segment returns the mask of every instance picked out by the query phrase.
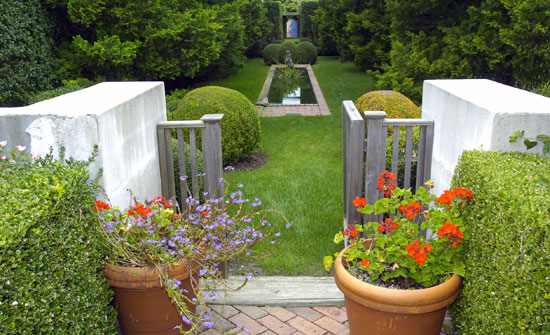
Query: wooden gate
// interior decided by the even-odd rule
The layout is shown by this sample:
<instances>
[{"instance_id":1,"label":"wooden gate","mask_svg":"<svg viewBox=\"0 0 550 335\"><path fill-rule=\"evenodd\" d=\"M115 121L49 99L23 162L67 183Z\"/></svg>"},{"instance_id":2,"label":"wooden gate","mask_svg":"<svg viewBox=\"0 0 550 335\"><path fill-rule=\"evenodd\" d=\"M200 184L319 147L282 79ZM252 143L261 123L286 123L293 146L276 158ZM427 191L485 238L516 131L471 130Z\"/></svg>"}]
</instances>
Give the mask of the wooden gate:
<instances>
[{"instance_id":1,"label":"wooden gate","mask_svg":"<svg viewBox=\"0 0 550 335\"><path fill-rule=\"evenodd\" d=\"M207 193L207 198L216 198L221 196L221 191L219 187L219 182L223 172L222 164L221 131L220 123L224 114L206 114L200 120L172 121L160 122L157 126L157 130L161 176L162 194L167 199L176 196L176 182L174 170L172 135L172 130L175 130L177 138L179 178L178 186L181 195L179 201L181 206L185 206L185 200L187 196L186 182L191 185L190 189L194 198L198 197L200 178L198 168L199 157L197 153L196 142L197 130L201 130L202 146L202 156L204 175L204 189ZM189 152L190 164L186 164L186 145ZM190 165L192 171L187 171L186 165ZM180 177L188 177L189 182ZM184 130L188 130L188 134L184 134ZM186 144L185 138L189 138Z\"/></svg>"},{"instance_id":2,"label":"wooden gate","mask_svg":"<svg viewBox=\"0 0 550 335\"><path fill-rule=\"evenodd\" d=\"M433 121L420 119L387 119L384 111L367 111L360 115L352 101L344 101L342 106L343 110L343 151L344 211L344 230L351 223L360 223L361 218L352 203L356 196L365 197L368 204L374 204L380 197L380 193L377 189L379 174L385 170L390 170L394 173L403 174L401 187L407 189L414 185L415 190L430 179L433 139ZM387 148L387 138L391 138L392 146ZM377 219L374 215L368 219L373 221ZM416 170L416 175L411 174L414 166ZM388 137L389 129L393 133ZM419 139L413 142L413 137ZM400 142L405 142L402 146Z\"/></svg>"}]
</instances>

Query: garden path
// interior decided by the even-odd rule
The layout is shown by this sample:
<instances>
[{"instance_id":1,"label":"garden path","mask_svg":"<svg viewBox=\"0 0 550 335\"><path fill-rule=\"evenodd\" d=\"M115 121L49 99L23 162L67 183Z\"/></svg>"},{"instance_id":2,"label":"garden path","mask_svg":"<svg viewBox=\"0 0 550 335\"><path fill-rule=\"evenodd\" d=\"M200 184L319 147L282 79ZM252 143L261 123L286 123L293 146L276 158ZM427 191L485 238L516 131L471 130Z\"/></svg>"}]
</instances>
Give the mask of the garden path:
<instances>
[{"instance_id":1,"label":"garden path","mask_svg":"<svg viewBox=\"0 0 550 335\"><path fill-rule=\"evenodd\" d=\"M203 329L200 335L214 335L230 333L235 333L241 335L249 334L274 335L310 335L349 334L349 330L343 296L336 286L332 277L277 277L264 276L252 278L240 291L219 290L220 296L217 301L209 305L215 320L214 327L210 329ZM242 279L238 277L229 277L228 286L235 287L242 283ZM443 325L450 325L450 317L447 316ZM443 328L440 335L449 334ZM247 333L241 330L240 326L247 329Z\"/></svg>"}]
</instances>

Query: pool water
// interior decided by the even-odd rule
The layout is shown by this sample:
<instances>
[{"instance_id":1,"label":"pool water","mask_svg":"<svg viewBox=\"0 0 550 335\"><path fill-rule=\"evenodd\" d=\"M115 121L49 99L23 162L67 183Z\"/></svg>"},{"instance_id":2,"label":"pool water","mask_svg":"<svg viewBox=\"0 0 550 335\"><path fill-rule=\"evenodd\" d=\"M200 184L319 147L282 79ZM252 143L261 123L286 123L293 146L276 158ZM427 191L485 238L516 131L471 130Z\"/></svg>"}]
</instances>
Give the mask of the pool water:
<instances>
[{"instance_id":1,"label":"pool water","mask_svg":"<svg viewBox=\"0 0 550 335\"><path fill-rule=\"evenodd\" d=\"M275 72L267 96L269 104L296 105L305 104L318 104L306 69L281 69L277 68Z\"/></svg>"}]
</instances>

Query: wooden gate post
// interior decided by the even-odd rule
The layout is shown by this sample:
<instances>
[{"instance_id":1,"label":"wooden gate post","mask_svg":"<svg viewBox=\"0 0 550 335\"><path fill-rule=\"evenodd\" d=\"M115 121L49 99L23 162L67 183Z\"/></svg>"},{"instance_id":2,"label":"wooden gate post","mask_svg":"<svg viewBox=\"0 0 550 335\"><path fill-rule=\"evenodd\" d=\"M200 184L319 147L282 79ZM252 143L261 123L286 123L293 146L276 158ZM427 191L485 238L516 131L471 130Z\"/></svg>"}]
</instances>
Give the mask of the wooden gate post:
<instances>
[{"instance_id":1,"label":"wooden gate post","mask_svg":"<svg viewBox=\"0 0 550 335\"><path fill-rule=\"evenodd\" d=\"M365 123L352 101L343 101L342 107L343 111L343 178L344 197L343 195L344 207L344 230L348 228L349 223L360 223L360 217L352 203L353 199L357 196L361 197L362 191L363 168Z\"/></svg>"},{"instance_id":2,"label":"wooden gate post","mask_svg":"<svg viewBox=\"0 0 550 335\"><path fill-rule=\"evenodd\" d=\"M373 205L380 197L380 193L377 189L378 183L378 177L384 169L386 156L385 152L386 138L386 134L384 133L383 122L386 116L385 111L365 111L364 114L367 121L367 145L366 158L365 181L365 193L367 204ZM368 219L369 221L378 221L378 215L371 214Z\"/></svg>"},{"instance_id":3,"label":"wooden gate post","mask_svg":"<svg viewBox=\"0 0 550 335\"><path fill-rule=\"evenodd\" d=\"M221 121L223 117L223 114L205 114L200 120L204 122L205 127L202 131L202 145L205 179L205 188L208 193L208 198L212 199L221 197L222 191L219 186L219 182L222 177L223 172L222 161L221 136Z\"/></svg>"}]
</instances>

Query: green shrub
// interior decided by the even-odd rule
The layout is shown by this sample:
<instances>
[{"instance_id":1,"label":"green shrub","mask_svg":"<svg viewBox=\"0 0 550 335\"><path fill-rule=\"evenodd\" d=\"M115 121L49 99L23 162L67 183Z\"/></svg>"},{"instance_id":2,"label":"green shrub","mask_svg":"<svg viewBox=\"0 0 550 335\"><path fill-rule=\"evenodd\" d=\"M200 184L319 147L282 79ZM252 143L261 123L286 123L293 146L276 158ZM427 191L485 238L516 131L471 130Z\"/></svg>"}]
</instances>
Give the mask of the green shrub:
<instances>
[{"instance_id":1,"label":"green shrub","mask_svg":"<svg viewBox=\"0 0 550 335\"><path fill-rule=\"evenodd\" d=\"M273 29L273 23L267 20L267 9L261 1L253 0L241 0L240 13L243 19L246 50L245 55L250 58L255 57L261 57L263 48L267 45L267 40Z\"/></svg>"},{"instance_id":2,"label":"green shrub","mask_svg":"<svg viewBox=\"0 0 550 335\"><path fill-rule=\"evenodd\" d=\"M285 62L286 58L286 51L288 50L290 51L293 62L296 63L297 55L297 48L296 44L292 41L284 41L281 45L281 49L280 58L283 64Z\"/></svg>"},{"instance_id":3,"label":"green shrub","mask_svg":"<svg viewBox=\"0 0 550 335\"><path fill-rule=\"evenodd\" d=\"M0 1L0 106L21 106L27 103L28 99L36 92L51 88L53 80L52 74L54 70L54 56L53 23L50 18L50 14L46 10L40 0L11 0L9 1Z\"/></svg>"},{"instance_id":4,"label":"green shrub","mask_svg":"<svg viewBox=\"0 0 550 335\"><path fill-rule=\"evenodd\" d=\"M317 55L317 51L314 45L310 42L306 41L302 41L297 44L296 51L297 57L296 62L300 64L314 64L316 63Z\"/></svg>"},{"instance_id":5,"label":"green shrub","mask_svg":"<svg viewBox=\"0 0 550 335\"><path fill-rule=\"evenodd\" d=\"M267 1L263 3L267 10L267 19L273 26L271 33L268 37L267 40L268 43L272 43L279 42L283 40L283 29L282 10L281 1Z\"/></svg>"},{"instance_id":6,"label":"green shrub","mask_svg":"<svg viewBox=\"0 0 550 335\"><path fill-rule=\"evenodd\" d=\"M223 113L224 117L221 122L223 161L225 165L233 163L247 157L253 153L259 148L260 140L260 124L258 114L254 106L245 96L237 91L227 88L212 86L208 86L193 90L186 95L182 100L179 106L177 115L183 120L196 120L201 118L204 114ZM200 148L200 138L197 138L198 144Z\"/></svg>"},{"instance_id":7,"label":"green shrub","mask_svg":"<svg viewBox=\"0 0 550 335\"><path fill-rule=\"evenodd\" d=\"M178 106L181 101L183 98L189 91L188 89L175 89L168 95L166 95L167 120L171 121L175 121L179 120L177 117L177 112Z\"/></svg>"},{"instance_id":8,"label":"green shrub","mask_svg":"<svg viewBox=\"0 0 550 335\"><path fill-rule=\"evenodd\" d=\"M547 96L545 97L550 97L550 82L549 82L545 84L533 89L532 92L542 95Z\"/></svg>"},{"instance_id":9,"label":"green shrub","mask_svg":"<svg viewBox=\"0 0 550 335\"><path fill-rule=\"evenodd\" d=\"M280 57L282 52L282 48L281 44L269 44L263 49L262 54L263 58L266 65L270 65L277 64L284 62L284 59L281 61Z\"/></svg>"},{"instance_id":10,"label":"green shrub","mask_svg":"<svg viewBox=\"0 0 550 335\"><path fill-rule=\"evenodd\" d=\"M94 186L89 186L88 163L71 161L56 161L50 156L38 160L34 163L24 162L13 164L4 160L0 161L0 279L0 334L116 334L116 311L110 306L112 292L103 275L104 252L94 216L89 210L94 204Z\"/></svg>"},{"instance_id":11,"label":"green shrub","mask_svg":"<svg viewBox=\"0 0 550 335\"><path fill-rule=\"evenodd\" d=\"M420 118L421 114L420 109L409 99L401 93L393 91L373 91L365 94L356 100L355 105L359 112L368 111L385 111L387 115L387 118Z\"/></svg>"},{"instance_id":12,"label":"green shrub","mask_svg":"<svg viewBox=\"0 0 550 335\"><path fill-rule=\"evenodd\" d=\"M550 188L539 183L539 176L550 178L550 162L535 154L474 151L466 151L462 155L456 168L452 183L470 189L474 196L474 203L462 212L462 218L468 225L469 240L465 247L466 272L460 297L451 308L453 326L462 334L550 334L550 317L549 308L550 286L547 281L550 276Z\"/></svg>"}]
</instances>

